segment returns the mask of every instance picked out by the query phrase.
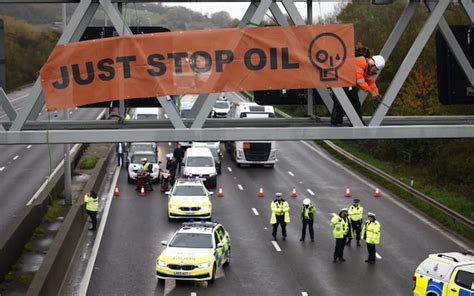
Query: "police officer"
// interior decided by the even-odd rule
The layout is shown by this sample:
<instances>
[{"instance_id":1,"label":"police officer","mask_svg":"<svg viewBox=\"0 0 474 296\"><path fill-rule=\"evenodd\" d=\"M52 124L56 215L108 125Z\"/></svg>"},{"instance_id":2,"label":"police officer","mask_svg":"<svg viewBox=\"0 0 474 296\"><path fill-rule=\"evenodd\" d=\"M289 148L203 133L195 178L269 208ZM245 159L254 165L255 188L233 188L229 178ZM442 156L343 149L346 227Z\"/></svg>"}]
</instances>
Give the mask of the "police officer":
<instances>
[{"instance_id":1,"label":"police officer","mask_svg":"<svg viewBox=\"0 0 474 296\"><path fill-rule=\"evenodd\" d=\"M178 168L177 166L177 171L179 175L181 172L182 162L185 154L185 150L182 148L181 144L178 143L176 147L173 152L173 155L177 162Z\"/></svg>"},{"instance_id":2,"label":"police officer","mask_svg":"<svg viewBox=\"0 0 474 296\"><path fill-rule=\"evenodd\" d=\"M376 219L376 214L368 212L368 220L364 224L361 235L364 240L366 241L367 245L368 255L368 259L364 262L371 264L375 264L376 258L376 245L380 243L381 233L381 225Z\"/></svg>"},{"instance_id":3,"label":"police officer","mask_svg":"<svg viewBox=\"0 0 474 296\"><path fill-rule=\"evenodd\" d=\"M360 243L360 237L362 224L363 214L363 207L359 204L360 200L358 199L354 199L353 203L350 207L348 211L352 228L356 234L357 246L361 246ZM347 246L351 244L351 239L353 238L349 238L347 242Z\"/></svg>"},{"instance_id":4,"label":"police officer","mask_svg":"<svg viewBox=\"0 0 474 296\"><path fill-rule=\"evenodd\" d=\"M152 192L154 190L152 186L151 177L150 173L153 172L153 164L147 161L149 160L146 157L141 159L141 165L142 165L137 174L139 175L143 175L145 184L143 185L147 186L147 184L149 188ZM142 188L139 188L138 183L137 181L137 189L138 191Z\"/></svg>"},{"instance_id":5,"label":"police officer","mask_svg":"<svg viewBox=\"0 0 474 296\"><path fill-rule=\"evenodd\" d=\"M353 230L350 218L349 217L347 208L345 208L346 210L346 214L344 218L343 217L346 226L344 230L344 234L345 244L348 245L349 245L353 237Z\"/></svg>"},{"instance_id":6,"label":"police officer","mask_svg":"<svg viewBox=\"0 0 474 296\"><path fill-rule=\"evenodd\" d=\"M345 244L345 239L344 235L347 227L345 219L343 218L347 216L347 208L342 208L338 215L334 215L331 220L330 224L333 230L333 236L336 240L336 243L333 258L333 262L336 264L337 260L342 261L346 261L343 256L343 252Z\"/></svg>"},{"instance_id":7,"label":"police officer","mask_svg":"<svg viewBox=\"0 0 474 296\"><path fill-rule=\"evenodd\" d=\"M84 198L84 201L86 205L86 212L89 216L91 220L92 224L92 228L89 228L90 231L94 231L96 230L97 222L97 214L99 207L99 202L98 197L96 192L92 191L89 192L91 193L87 193Z\"/></svg>"},{"instance_id":8,"label":"police officer","mask_svg":"<svg viewBox=\"0 0 474 296\"><path fill-rule=\"evenodd\" d=\"M271 218L270 222L273 226L272 236L275 241L278 227L278 225L281 225L283 240L285 240L287 235L286 232L286 226L290 221L290 217L289 212L290 208L288 202L284 200L281 193L275 193L275 200L271 204Z\"/></svg>"},{"instance_id":9,"label":"police officer","mask_svg":"<svg viewBox=\"0 0 474 296\"><path fill-rule=\"evenodd\" d=\"M315 208L311 203L310 199L306 197L303 201L303 204L301 209L302 229L302 234L300 240L300 241L304 241L305 239L306 227L308 226L311 242L314 242L314 231L313 226L314 220Z\"/></svg>"}]
</instances>

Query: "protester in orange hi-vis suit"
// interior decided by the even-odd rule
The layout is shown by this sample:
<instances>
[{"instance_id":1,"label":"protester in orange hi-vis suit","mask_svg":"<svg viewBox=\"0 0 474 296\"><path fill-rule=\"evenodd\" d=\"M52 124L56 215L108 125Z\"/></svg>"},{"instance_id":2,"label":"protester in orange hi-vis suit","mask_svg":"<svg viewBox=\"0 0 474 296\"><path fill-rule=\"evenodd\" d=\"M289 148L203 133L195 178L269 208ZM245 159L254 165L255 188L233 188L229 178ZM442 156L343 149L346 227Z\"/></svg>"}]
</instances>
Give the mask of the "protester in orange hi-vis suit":
<instances>
[{"instance_id":1,"label":"protester in orange hi-vis suit","mask_svg":"<svg viewBox=\"0 0 474 296\"><path fill-rule=\"evenodd\" d=\"M374 98L379 99L380 97L379 91L375 82L377 73L385 66L385 59L379 55L369 57L359 56L354 59L356 68L356 82L358 87L346 87L344 90L355 110L361 119L362 120L360 100L358 94L358 88L362 89L362 90L371 94ZM344 112L339 102L335 98L333 109L331 116L331 125L336 126L342 123Z\"/></svg>"}]
</instances>

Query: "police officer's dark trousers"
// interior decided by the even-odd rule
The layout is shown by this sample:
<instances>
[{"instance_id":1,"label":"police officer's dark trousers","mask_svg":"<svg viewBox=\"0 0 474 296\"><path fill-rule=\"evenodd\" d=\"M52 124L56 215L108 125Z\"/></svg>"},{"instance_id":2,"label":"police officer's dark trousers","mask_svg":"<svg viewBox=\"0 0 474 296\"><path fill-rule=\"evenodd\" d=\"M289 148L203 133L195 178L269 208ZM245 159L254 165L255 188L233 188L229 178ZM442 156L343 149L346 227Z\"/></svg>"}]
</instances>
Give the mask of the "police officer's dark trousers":
<instances>
[{"instance_id":1,"label":"police officer's dark trousers","mask_svg":"<svg viewBox=\"0 0 474 296\"><path fill-rule=\"evenodd\" d=\"M376 263L375 262L376 258L376 249L375 244L367 243L367 249L369 254L368 257L368 262Z\"/></svg>"},{"instance_id":2,"label":"police officer's dark trousers","mask_svg":"<svg viewBox=\"0 0 474 296\"><path fill-rule=\"evenodd\" d=\"M302 231L301 240L305 240L306 227L308 227L311 240L313 241L314 239L314 233L313 224L314 220L310 218L308 219L305 218L301 220L303 224Z\"/></svg>"},{"instance_id":3,"label":"police officer's dark trousers","mask_svg":"<svg viewBox=\"0 0 474 296\"><path fill-rule=\"evenodd\" d=\"M346 87L347 88L343 88L345 93L348 97L352 105L357 113L361 119L362 121L361 112L361 105L359 99L358 93L358 89L359 88L355 87L350 88ZM335 125L336 124L341 124L342 122L343 117L345 113L341 105L337 99L333 98L334 103L333 105L333 109L331 115L331 124Z\"/></svg>"},{"instance_id":4,"label":"police officer's dark trousers","mask_svg":"<svg viewBox=\"0 0 474 296\"><path fill-rule=\"evenodd\" d=\"M86 210L87 213L91 219L92 225L91 229L95 230L97 225L97 211L94 211Z\"/></svg>"},{"instance_id":5,"label":"police officer's dark trousers","mask_svg":"<svg viewBox=\"0 0 474 296\"><path fill-rule=\"evenodd\" d=\"M357 221L351 220L352 227L354 231L356 234L356 239L359 244L361 233L362 220ZM349 244L351 240L351 238L350 237L349 240Z\"/></svg>"},{"instance_id":6,"label":"police officer's dark trousers","mask_svg":"<svg viewBox=\"0 0 474 296\"><path fill-rule=\"evenodd\" d=\"M335 261L337 259L342 260L343 258L343 252L345 245L346 239L344 238L336 238L336 244L334 253L333 257Z\"/></svg>"},{"instance_id":7,"label":"police officer's dark trousers","mask_svg":"<svg viewBox=\"0 0 474 296\"><path fill-rule=\"evenodd\" d=\"M272 236L275 237L276 237L278 226L279 225L281 225L282 233L282 235L285 239L286 235L286 224L284 220L284 216L283 214L281 215L276 215L276 221L277 221L273 226Z\"/></svg>"}]
</instances>

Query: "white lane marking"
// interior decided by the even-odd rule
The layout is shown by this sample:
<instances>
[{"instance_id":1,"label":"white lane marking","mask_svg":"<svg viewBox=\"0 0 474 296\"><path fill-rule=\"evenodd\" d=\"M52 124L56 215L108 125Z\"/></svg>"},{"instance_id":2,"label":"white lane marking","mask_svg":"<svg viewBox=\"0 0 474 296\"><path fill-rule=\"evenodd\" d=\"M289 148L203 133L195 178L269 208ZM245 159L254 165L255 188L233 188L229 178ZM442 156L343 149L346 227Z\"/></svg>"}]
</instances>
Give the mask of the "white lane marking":
<instances>
[{"instance_id":1,"label":"white lane marking","mask_svg":"<svg viewBox=\"0 0 474 296\"><path fill-rule=\"evenodd\" d=\"M38 197L39 195L42 191L47 185L49 181L49 177L47 176L46 175L46 180L40 187L30 200L28 202L26 205L27 206L31 205ZM51 176L56 174L64 164L64 160L62 160L54 170L51 175ZM79 144L77 144L71 149L70 154L71 155L72 155L78 150L81 145Z\"/></svg>"},{"instance_id":2,"label":"white lane marking","mask_svg":"<svg viewBox=\"0 0 474 296\"><path fill-rule=\"evenodd\" d=\"M257 217L259 214L257 210L255 209L257 208L252 208L252 210Z\"/></svg>"},{"instance_id":3,"label":"white lane marking","mask_svg":"<svg viewBox=\"0 0 474 296\"><path fill-rule=\"evenodd\" d=\"M293 173L290 171L288 171L288 174L293 177L295 176L294 173Z\"/></svg>"},{"instance_id":4,"label":"white lane marking","mask_svg":"<svg viewBox=\"0 0 474 296\"><path fill-rule=\"evenodd\" d=\"M281 249L276 241L272 241L272 243L277 252L281 252Z\"/></svg>"},{"instance_id":5,"label":"white lane marking","mask_svg":"<svg viewBox=\"0 0 474 296\"><path fill-rule=\"evenodd\" d=\"M4 169L5 171L5 167L0 167L0 171L1 173Z\"/></svg>"},{"instance_id":6,"label":"white lane marking","mask_svg":"<svg viewBox=\"0 0 474 296\"><path fill-rule=\"evenodd\" d=\"M6 117L8 115L6 114L2 115L1 114L0 118ZM18 111L22 108L14 108L15 111Z\"/></svg>"},{"instance_id":7,"label":"white lane marking","mask_svg":"<svg viewBox=\"0 0 474 296\"><path fill-rule=\"evenodd\" d=\"M27 94L26 94L22 96L17 97L17 98L10 100L10 102L14 102L26 97L30 94L29 93Z\"/></svg>"},{"instance_id":8,"label":"white lane marking","mask_svg":"<svg viewBox=\"0 0 474 296\"><path fill-rule=\"evenodd\" d=\"M101 216L101 219L97 233L91 252L86 270L84 274L83 280L82 280L80 289L81 293L78 295L86 295L87 291L90 281L91 276L95 263L101 241L103 235L109 212L113 198L112 199L113 195L119 175L121 169L116 168L113 180L109 191L106 196L107 200Z\"/></svg>"},{"instance_id":9,"label":"white lane marking","mask_svg":"<svg viewBox=\"0 0 474 296\"><path fill-rule=\"evenodd\" d=\"M168 142L168 146L172 146L172 143L170 142Z\"/></svg>"},{"instance_id":10,"label":"white lane marking","mask_svg":"<svg viewBox=\"0 0 474 296\"><path fill-rule=\"evenodd\" d=\"M382 259L382 256L378 254L380 253L376 252L376 258L378 259Z\"/></svg>"},{"instance_id":11,"label":"white lane marking","mask_svg":"<svg viewBox=\"0 0 474 296\"><path fill-rule=\"evenodd\" d=\"M467 250L472 248L452 235L446 232L441 228L437 226L426 218L421 215L410 209L399 201L389 194L385 194L386 198L398 206L418 219L423 222L430 227L443 235L450 240L458 245L462 248ZM339 163L329 157L306 141L300 141L305 145L315 152L328 161L332 163L363 183L367 186L371 188L375 186L362 178L355 173L346 168Z\"/></svg>"},{"instance_id":12,"label":"white lane marking","mask_svg":"<svg viewBox=\"0 0 474 296\"><path fill-rule=\"evenodd\" d=\"M72 110L71 112L70 110L69 114L73 114Z\"/></svg>"},{"instance_id":13,"label":"white lane marking","mask_svg":"<svg viewBox=\"0 0 474 296\"><path fill-rule=\"evenodd\" d=\"M315 194L311 189L307 189L307 191L310 195L314 196Z\"/></svg>"},{"instance_id":14,"label":"white lane marking","mask_svg":"<svg viewBox=\"0 0 474 296\"><path fill-rule=\"evenodd\" d=\"M306 292L302 292L301 295L303 296L307 296L310 295Z\"/></svg>"},{"instance_id":15,"label":"white lane marking","mask_svg":"<svg viewBox=\"0 0 474 296\"><path fill-rule=\"evenodd\" d=\"M231 167L227 167L228 171L231 172L232 172L232 171Z\"/></svg>"},{"instance_id":16,"label":"white lane marking","mask_svg":"<svg viewBox=\"0 0 474 296\"><path fill-rule=\"evenodd\" d=\"M19 156L17 154L14 158L13 156L13 160L15 160L19 158Z\"/></svg>"},{"instance_id":17,"label":"white lane marking","mask_svg":"<svg viewBox=\"0 0 474 296\"><path fill-rule=\"evenodd\" d=\"M28 149L29 149L33 146L31 145L29 145L25 148Z\"/></svg>"},{"instance_id":18,"label":"white lane marking","mask_svg":"<svg viewBox=\"0 0 474 296\"><path fill-rule=\"evenodd\" d=\"M190 296L197 296L197 293L196 292L192 292L191 291Z\"/></svg>"},{"instance_id":19,"label":"white lane marking","mask_svg":"<svg viewBox=\"0 0 474 296\"><path fill-rule=\"evenodd\" d=\"M238 184L237 186L242 192L244 190L241 184Z\"/></svg>"}]
</instances>

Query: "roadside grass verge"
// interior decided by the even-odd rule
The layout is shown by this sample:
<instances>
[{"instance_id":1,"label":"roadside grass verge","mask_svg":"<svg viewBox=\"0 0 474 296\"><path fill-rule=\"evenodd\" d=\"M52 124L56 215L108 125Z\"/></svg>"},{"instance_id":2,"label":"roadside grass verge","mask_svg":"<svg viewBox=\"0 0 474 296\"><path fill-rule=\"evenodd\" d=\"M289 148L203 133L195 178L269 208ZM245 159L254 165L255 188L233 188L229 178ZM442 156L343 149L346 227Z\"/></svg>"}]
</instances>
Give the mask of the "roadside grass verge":
<instances>
[{"instance_id":1,"label":"roadside grass verge","mask_svg":"<svg viewBox=\"0 0 474 296\"><path fill-rule=\"evenodd\" d=\"M80 166L79 164L80 169L88 170L94 168L97 162L98 158L95 156L84 156L80 162Z\"/></svg>"}]
</instances>

